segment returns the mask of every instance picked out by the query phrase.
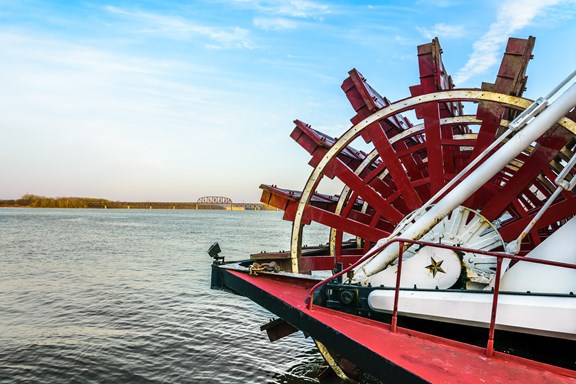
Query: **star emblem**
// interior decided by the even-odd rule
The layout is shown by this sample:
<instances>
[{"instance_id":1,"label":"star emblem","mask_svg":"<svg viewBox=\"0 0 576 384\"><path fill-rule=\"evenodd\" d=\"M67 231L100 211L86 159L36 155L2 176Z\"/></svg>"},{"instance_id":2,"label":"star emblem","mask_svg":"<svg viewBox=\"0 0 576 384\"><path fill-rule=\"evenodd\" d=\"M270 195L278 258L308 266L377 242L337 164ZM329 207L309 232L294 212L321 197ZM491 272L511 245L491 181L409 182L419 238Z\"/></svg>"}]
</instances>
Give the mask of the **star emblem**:
<instances>
[{"instance_id":1,"label":"star emblem","mask_svg":"<svg viewBox=\"0 0 576 384\"><path fill-rule=\"evenodd\" d=\"M435 277L438 272L446 273L442 268L441 266L444 260L437 262L431 256L431 264L425 267L427 269L432 273L433 277Z\"/></svg>"}]
</instances>

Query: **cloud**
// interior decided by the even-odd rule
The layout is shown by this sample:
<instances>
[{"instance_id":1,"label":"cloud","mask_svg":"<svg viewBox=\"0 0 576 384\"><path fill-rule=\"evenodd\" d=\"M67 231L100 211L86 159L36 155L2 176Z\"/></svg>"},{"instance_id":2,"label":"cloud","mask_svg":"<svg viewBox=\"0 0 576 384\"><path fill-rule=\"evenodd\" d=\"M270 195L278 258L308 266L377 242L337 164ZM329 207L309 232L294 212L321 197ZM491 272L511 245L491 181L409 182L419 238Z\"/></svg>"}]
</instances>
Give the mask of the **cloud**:
<instances>
[{"instance_id":1,"label":"cloud","mask_svg":"<svg viewBox=\"0 0 576 384\"><path fill-rule=\"evenodd\" d=\"M299 25L295 21L284 18L255 18L252 23L258 28L265 30L287 30L294 29Z\"/></svg>"},{"instance_id":2,"label":"cloud","mask_svg":"<svg viewBox=\"0 0 576 384\"><path fill-rule=\"evenodd\" d=\"M422 4L430 6L441 7L441 8L450 7L456 4L453 0L420 0L416 2L418 3L416 4Z\"/></svg>"},{"instance_id":3,"label":"cloud","mask_svg":"<svg viewBox=\"0 0 576 384\"><path fill-rule=\"evenodd\" d=\"M454 80L456 84L464 83L471 78L488 70L493 66L497 64L501 53L501 48L505 43L510 35L526 27L548 7L559 4L562 0L509 0L504 2L498 10L496 21L490 25L488 31L473 44L473 51L464 66L454 75Z\"/></svg>"},{"instance_id":4,"label":"cloud","mask_svg":"<svg viewBox=\"0 0 576 384\"><path fill-rule=\"evenodd\" d=\"M440 23L435 25L430 29L423 27L419 27L415 28L427 39L432 39L436 37L448 39L449 38L460 38L466 34L466 28L462 25L451 25Z\"/></svg>"},{"instance_id":5,"label":"cloud","mask_svg":"<svg viewBox=\"0 0 576 384\"><path fill-rule=\"evenodd\" d=\"M331 13L331 8L329 5L318 2L306 0L232 0L237 5L263 13L301 18L319 18L323 15Z\"/></svg>"},{"instance_id":6,"label":"cloud","mask_svg":"<svg viewBox=\"0 0 576 384\"><path fill-rule=\"evenodd\" d=\"M144 24L147 28L143 32L156 33L174 39L186 39L196 36L200 36L208 38L210 42L206 46L210 48L245 48L250 49L253 47L248 30L238 27L227 27L227 28L208 26L196 24L182 18L173 16L167 16L159 14L139 11L131 11L113 6L106 6L102 8L107 12L134 20Z\"/></svg>"},{"instance_id":7,"label":"cloud","mask_svg":"<svg viewBox=\"0 0 576 384\"><path fill-rule=\"evenodd\" d=\"M281 14L283 14L295 17L313 17L322 14L330 13L330 9L327 5L305 0L292 0L287 2L280 2L277 11Z\"/></svg>"},{"instance_id":8,"label":"cloud","mask_svg":"<svg viewBox=\"0 0 576 384\"><path fill-rule=\"evenodd\" d=\"M136 56L127 52L115 52L92 46L84 40L75 42L37 34L25 34L1 31L0 36L0 60L3 64L3 85L0 91L0 103L3 107L4 145L0 154L0 160L13 166L0 170L0 179L11 181L12 188L1 191L6 197L19 196L28 191L51 195L72 194L81 185L85 194L114 198L122 185L135 196L174 175L180 191L197 191L200 184L209 185L215 169L233 169L233 174L242 175L242 169L255 169L246 165L245 152L247 136L260 137L267 127L290 121L293 116L280 110L275 117L259 118L263 110L271 110L272 99L258 93L259 87L268 87L268 92L279 94L277 85L264 81L244 86L249 80L218 72L211 66ZM258 172L250 172L249 184L256 187L262 180ZM169 187L157 193L170 196ZM235 185L229 184L220 188L235 190ZM223 152L237 160L231 163ZM207 163L211 167L195 167Z\"/></svg>"}]
</instances>

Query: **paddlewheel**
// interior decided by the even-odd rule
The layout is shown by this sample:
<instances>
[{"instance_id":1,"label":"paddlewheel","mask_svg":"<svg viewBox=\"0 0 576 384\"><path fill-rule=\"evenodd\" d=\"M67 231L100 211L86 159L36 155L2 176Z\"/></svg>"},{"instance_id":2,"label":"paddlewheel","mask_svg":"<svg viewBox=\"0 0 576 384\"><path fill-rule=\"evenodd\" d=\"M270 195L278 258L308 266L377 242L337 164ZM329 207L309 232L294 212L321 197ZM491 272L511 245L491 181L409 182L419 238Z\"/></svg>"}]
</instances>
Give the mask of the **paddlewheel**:
<instances>
[{"instance_id":1,"label":"paddlewheel","mask_svg":"<svg viewBox=\"0 0 576 384\"><path fill-rule=\"evenodd\" d=\"M283 210L285 219L293 222L289 259L292 272L305 272L318 266L306 261L306 247L303 252L303 231L308 224L314 222L330 228L329 245L324 251L331 261L347 264L354 257L365 253L378 241L398 231L421 208L434 203L453 188L451 181L460 173L468 174L505 143L515 132L509 129L510 122L533 103L522 96L527 82L526 69L532 55L535 39L510 38L494 83L484 83L477 89L457 89L442 62L442 50L437 39L418 47L419 84L409 87L410 97L394 102L379 94L355 68L351 70L341 86L356 114L351 118L352 126L337 139L316 130L308 124L297 119L291 137L311 155L312 171L302 191L287 190L271 185L262 185L262 202ZM475 249L498 250L518 237L557 189L555 181L576 153L576 113L574 109L478 189L445 221L458 227L449 233L455 245L464 245ZM520 255L529 252L576 214L576 193L567 189L558 195L521 242ZM336 194L323 194L324 182L329 179L337 180L342 189ZM480 236L488 230L495 234L489 238ZM442 233L437 233L436 241L441 241Z\"/></svg>"}]
</instances>

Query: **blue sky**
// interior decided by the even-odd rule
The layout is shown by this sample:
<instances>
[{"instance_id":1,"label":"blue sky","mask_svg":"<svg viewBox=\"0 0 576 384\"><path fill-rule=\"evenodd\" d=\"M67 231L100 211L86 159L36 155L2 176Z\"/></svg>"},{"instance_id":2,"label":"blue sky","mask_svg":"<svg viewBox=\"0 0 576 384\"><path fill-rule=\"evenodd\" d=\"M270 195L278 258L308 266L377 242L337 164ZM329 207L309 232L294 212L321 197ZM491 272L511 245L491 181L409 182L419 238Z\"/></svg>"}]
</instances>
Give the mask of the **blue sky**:
<instances>
[{"instance_id":1,"label":"blue sky","mask_svg":"<svg viewBox=\"0 0 576 384\"><path fill-rule=\"evenodd\" d=\"M482 81L493 82L508 36L521 37L536 36L535 59L529 64L527 98L543 96L576 67L576 0L503 0L329 1L281 0L151 1L72 1L0 0L0 161L1 199L16 198L28 193L50 196L86 196L128 201L194 201L203 195L223 195L241 203L259 201L261 182L300 190L311 171L308 154L289 138L295 118L336 137L349 128L353 111L339 87L350 69L357 68L379 92L393 101L409 96L408 86L418 83L416 46L439 36L445 65L459 87L479 87Z\"/></svg>"}]
</instances>

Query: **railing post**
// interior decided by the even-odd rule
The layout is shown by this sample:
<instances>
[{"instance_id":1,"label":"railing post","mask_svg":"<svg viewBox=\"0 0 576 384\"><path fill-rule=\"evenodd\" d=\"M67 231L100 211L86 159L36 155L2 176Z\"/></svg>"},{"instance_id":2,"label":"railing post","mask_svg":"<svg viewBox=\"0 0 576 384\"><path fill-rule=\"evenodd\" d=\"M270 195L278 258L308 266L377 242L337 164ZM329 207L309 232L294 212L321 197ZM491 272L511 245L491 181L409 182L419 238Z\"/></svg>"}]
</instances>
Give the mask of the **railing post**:
<instances>
[{"instance_id":1,"label":"railing post","mask_svg":"<svg viewBox=\"0 0 576 384\"><path fill-rule=\"evenodd\" d=\"M486 351L486 357L492 357L494 350L494 339L497 310L499 290L501 272L502 262L502 258L498 256L497 260L497 264L495 276L495 281L493 297L491 316L489 332L488 341Z\"/></svg>"},{"instance_id":2,"label":"railing post","mask_svg":"<svg viewBox=\"0 0 576 384\"><path fill-rule=\"evenodd\" d=\"M333 280L339 278L359 265L373 257L394 242L398 242L400 247L398 254L398 258L396 283L391 325L391 332L395 333L397 330L398 306L404 245L404 243L422 245L446 249L458 250L462 252L468 252L497 257L497 264L495 276L491 318L490 322L489 335L486 350L486 356L491 357L494 352L494 340L497 309L500 285L500 281L503 259L508 259L512 261L519 261L559 267L568 268L576 270L576 264L567 263L548 260L533 259L529 257L512 255L499 252L485 251L474 249L433 243L401 238L395 238L377 247L373 248L355 262L334 275L319 282L311 288L307 298L307 310L313 310L313 299L315 291Z\"/></svg>"},{"instance_id":3,"label":"railing post","mask_svg":"<svg viewBox=\"0 0 576 384\"><path fill-rule=\"evenodd\" d=\"M391 331L396 334L397 328L397 321L398 305L400 285L401 277L401 273L403 254L404 242L400 240L399 245L399 254L398 258L396 282L394 301L392 318L391 321Z\"/></svg>"}]
</instances>

